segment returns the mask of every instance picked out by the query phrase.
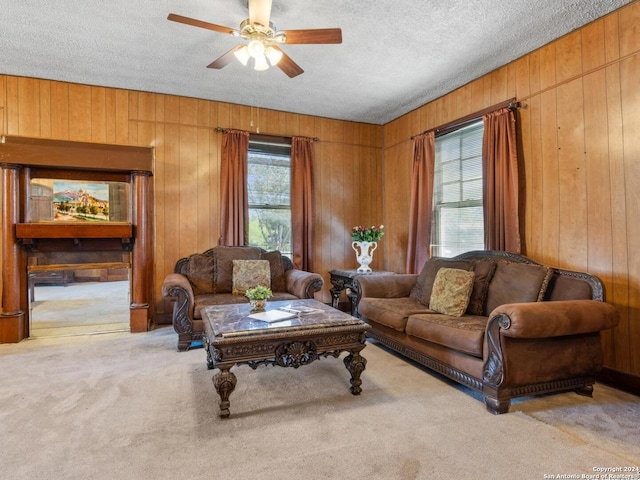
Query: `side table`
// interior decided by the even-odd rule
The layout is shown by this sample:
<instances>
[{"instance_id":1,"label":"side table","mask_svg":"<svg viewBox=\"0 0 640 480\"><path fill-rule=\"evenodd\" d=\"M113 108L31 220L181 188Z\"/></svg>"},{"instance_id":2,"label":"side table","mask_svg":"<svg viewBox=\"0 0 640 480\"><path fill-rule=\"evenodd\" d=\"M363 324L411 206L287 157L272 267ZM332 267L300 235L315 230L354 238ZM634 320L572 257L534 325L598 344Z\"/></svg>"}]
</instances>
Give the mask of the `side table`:
<instances>
[{"instance_id":1,"label":"side table","mask_svg":"<svg viewBox=\"0 0 640 480\"><path fill-rule=\"evenodd\" d=\"M366 273L359 272L355 269L350 269L346 270L340 269L329 270L331 286L330 290L332 297L332 308L338 308L339 297L342 291L346 290L347 297L349 298L351 306L351 315L358 318L358 304L360 297L360 293L355 286L353 281L356 276L363 275L367 276L388 275L394 275L394 272L384 271L374 271Z\"/></svg>"}]
</instances>

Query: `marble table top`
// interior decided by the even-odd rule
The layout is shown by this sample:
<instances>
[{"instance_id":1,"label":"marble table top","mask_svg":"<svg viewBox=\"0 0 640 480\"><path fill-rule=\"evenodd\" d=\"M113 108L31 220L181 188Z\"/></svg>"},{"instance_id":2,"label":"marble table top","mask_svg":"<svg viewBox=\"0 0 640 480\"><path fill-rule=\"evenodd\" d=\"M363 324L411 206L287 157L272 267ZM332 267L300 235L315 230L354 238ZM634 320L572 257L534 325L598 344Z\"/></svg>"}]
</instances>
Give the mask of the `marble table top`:
<instances>
[{"instance_id":1,"label":"marble table top","mask_svg":"<svg viewBox=\"0 0 640 480\"><path fill-rule=\"evenodd\" d=\"M203 317L209 323L214 337L219 338L225 338L243 336L250 336L274 333L281 333L298 330L343 326L348 325L364 325L363 321L334 308L312 299L267 302L266 311L278 310L281 312L290 313L290 317L270 322L250 317L252 313L250 303L210 306L203 309ZM297 313L291 311L301 309L312 309L311 313ZM209 340L215 342L215 338Z\"/></svg>"}]
</instances>

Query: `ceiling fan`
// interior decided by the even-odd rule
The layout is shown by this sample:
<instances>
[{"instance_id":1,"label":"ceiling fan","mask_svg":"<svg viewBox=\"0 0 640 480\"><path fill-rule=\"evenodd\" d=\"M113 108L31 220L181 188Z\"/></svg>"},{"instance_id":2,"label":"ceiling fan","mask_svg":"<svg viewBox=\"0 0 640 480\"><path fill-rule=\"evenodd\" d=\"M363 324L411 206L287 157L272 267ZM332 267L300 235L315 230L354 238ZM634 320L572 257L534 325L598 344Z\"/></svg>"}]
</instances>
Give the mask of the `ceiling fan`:
<instances>
[{"instance_id":1,"label":"ceiling fan","mask_svg":"<svg viewBox=\"0 0 640 480\"><path fill-rule=\"evenodd\" d=\"M236 57L245 67L252 57L255 70L265 70L272 66L276 66L291 78L305 72L277 45L282 44L342 44L342 33L340 28L289 30L277 30L270 19L272 0L248 0L249 18L242 22L239 29L234 29L171 13L167 16L168 20L207 29L245 39L248 43L236 46L209 64L207 68L221 69L227 65Z\"/></svg>"}]
</instances>

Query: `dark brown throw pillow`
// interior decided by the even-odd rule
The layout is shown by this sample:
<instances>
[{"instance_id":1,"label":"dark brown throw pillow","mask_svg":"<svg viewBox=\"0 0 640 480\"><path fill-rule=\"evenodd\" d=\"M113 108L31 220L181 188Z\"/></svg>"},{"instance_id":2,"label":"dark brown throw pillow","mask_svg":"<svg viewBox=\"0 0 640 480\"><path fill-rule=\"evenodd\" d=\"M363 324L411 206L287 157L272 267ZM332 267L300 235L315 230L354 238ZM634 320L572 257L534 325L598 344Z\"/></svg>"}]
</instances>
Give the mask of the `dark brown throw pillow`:
<instances>
[{"instance_id":1,"label":"dark brown throw pillow","mask_svg":"<svg viewBox=\"0 0 640 480\"><path fill-rule=\"evenodd\" d=\"M437 257L431 257L425 264L416 284L410 295L412 297L417 299L425 305L429 305L431 297L433 284L439 269L442 268L448 268L459 269L469 271L473 270L473 262L464 260L455 260L447 258ZM418 290L421 278L424 280L420 290ZM418 292L421 294L418 296Z\"/></svg>"},{"instance_id":2,"label":"dark brown throw pillow","mask_svg":"<svg viewBox=\"0 0 640 480\"><path fill-rule=\"evenodd\" d=\"M472 315L484 315L484 307L489 286L497 266L496 261L491 259L480 259L474 261L474 266L473 270L475 274L473 288L466 313Z\"/></svg>"},{"instance_id":3,"label":"dark brown throw pillow","mask_svg":"<svg viewBox=\"0 0 640 480\"><path fill-rule=\"evenodd\" d=\"M424 264L418 276L416 283L412 289L410 293L410 297L419 300L422 298L422 293L427 275L428 271L427 266L432 259L428 259Z\"/></svg>"},{"instance_id":4,"label":"dark brown throw pillow","mask_svg":"<svg viewBox=\"0 0 640 480\"><path fill-rule=\"evenodd\" d=\"M194 254L189 257L187 265L187 277L192 287L194 295L198 295L215 293L215 280L216 276L215 268L216 264L214 256L199 254Z\"/></svg>"},{"instance_id":5,"label":"dark brown throw pillow","mask_svg":"<svg viewBox=\"0 0 640 480\"><path fill-rule=\"evenodd\" d=\"M286 286L283 263L281 253L280 251L276 250L262 253L261 258L264 260L268 260L270 265L271 279L271 288L273 292L286 292Z\"/></svg>"},{"instance_id":6,"label":"dark brown throw pillow","mask_svg":"<svg viewBox=\"0 0 640 480\"><path fill-rule=\"evenodd\" d=\"M534 265L500 260L497 265L494 276L489 285L484 314L489 315L493 309L504 304L533 302L542 301L550 279L553 274L553 269L542 265Z\"/></svg>"}]
</instances>

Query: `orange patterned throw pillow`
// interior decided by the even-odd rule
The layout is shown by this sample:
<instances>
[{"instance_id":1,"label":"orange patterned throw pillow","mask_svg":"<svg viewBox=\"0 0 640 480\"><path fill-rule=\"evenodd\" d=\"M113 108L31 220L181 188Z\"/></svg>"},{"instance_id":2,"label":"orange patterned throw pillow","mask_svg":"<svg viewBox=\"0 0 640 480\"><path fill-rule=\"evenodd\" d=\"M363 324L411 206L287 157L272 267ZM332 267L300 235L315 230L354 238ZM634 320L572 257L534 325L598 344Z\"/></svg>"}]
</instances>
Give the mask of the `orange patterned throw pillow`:
<instances>
[{"instance_id":1,"label":"orange patterned throw pillow","mask_svg":"<svg viewBox=\"0 0 640 480\"><path fill-rule=\"evenodd\" d=\"M233 260L232 291L233 295L243 295L249 289L261 285L267 287L271 286L270 269L270 264L268 260Z\"/></svg>"},{"instance_id":2,"label":"orange patterned throw pillow","mask_svg":"<svg viewBox=\"0 0 640 480\"><path fill-rule=\"evenodd\" d=\"M440 268L437 273L433 286L429 306L430 309L443 314L454 316L462 316L465 312L467 308L473 287L474 277L474 272L459 269L445 268Z\"/></svg>"}]
</instances>

